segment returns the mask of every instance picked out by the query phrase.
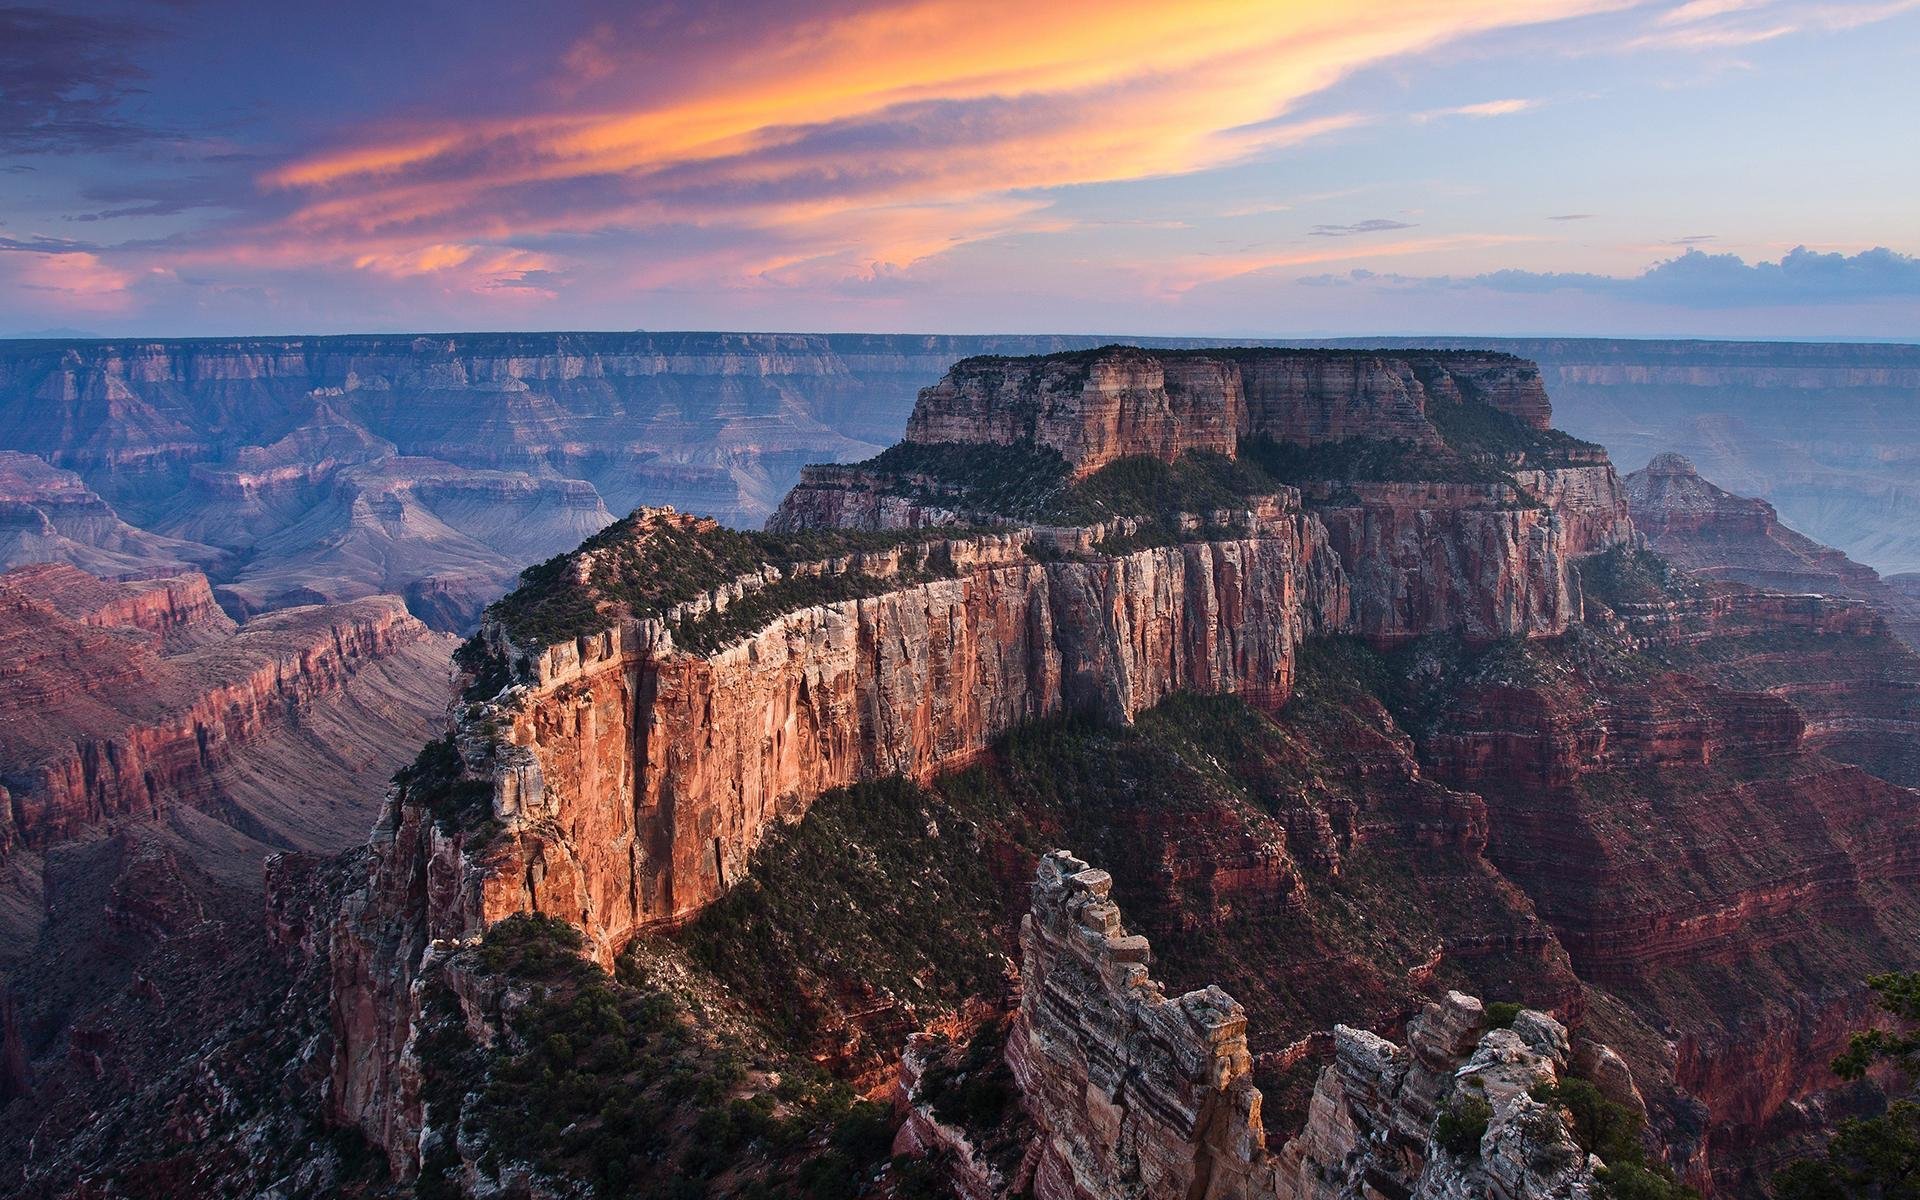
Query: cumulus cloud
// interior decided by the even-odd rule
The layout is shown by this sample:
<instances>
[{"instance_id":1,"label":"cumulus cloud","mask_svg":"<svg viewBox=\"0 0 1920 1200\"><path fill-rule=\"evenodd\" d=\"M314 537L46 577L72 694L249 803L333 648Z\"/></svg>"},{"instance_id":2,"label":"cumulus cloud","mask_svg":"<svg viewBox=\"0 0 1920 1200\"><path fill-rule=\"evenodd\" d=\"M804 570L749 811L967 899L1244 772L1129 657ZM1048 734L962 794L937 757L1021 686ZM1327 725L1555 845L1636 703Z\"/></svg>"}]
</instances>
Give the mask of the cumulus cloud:
<instances>
[{"instance_id":1,"label":"cumulus cloud","mask_svg":"<svg viewBox=\"0 0 1920 1200\"><path fill-rule=\"evenodd\" d=\"M1481 289L1509 293L1579 292L1625 300L1700 309L1829 305L1920 299L1920 259L1881 246L1854 254L1822 253L1800 246L1777 261L1747 262L1735 253L1711 254L1695 249L1656 264L1636 276L1542 272L1509 269L1469 276L1434 276L1378 275L1363 270L1304 278L1298 282L1318 286L1367 285L1410 288Z\"/></svg>"}]
</instances>

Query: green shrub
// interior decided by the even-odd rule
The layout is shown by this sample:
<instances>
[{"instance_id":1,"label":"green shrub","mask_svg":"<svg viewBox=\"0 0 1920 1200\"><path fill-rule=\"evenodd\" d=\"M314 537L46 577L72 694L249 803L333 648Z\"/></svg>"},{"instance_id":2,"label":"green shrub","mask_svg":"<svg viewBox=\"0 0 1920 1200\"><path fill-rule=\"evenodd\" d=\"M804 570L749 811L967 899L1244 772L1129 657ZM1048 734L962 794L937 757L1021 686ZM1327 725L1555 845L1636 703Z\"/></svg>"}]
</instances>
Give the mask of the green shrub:
<instances>
[{"instance_id":1,"label":"green shrub","mask_svg":"<svg viewBox=\"0 0 1920 1200\"><path fill-rule=\"evenodd\" d=\"M1658 604L1685 597L1699 587L1688 576L1655 552L1622 544L1582 560L1578 567L1585 592L1614 608L1632 604Z\"/></svg>"},{"instance_id":2,"label":"green shrub","mask_svg":"<svg viewBox=\"0 0 1920 1200\"><path fill-rule=\"evenodd\" d=\"M1523 1007L1520 1003L1508 1001L1497 1001L1485 1005L1484 1013L1488 1030L1510 1028Z\"/></svg>"},{"instance_id":3,"label":"green shrub","mask_svg":"<svg viewBox=\"0 0 1920 1200\"><path fill-rule=\"evenodd\" d=\"M1000 1022L986 1022L976 1030L964 1054L957 1063L942 1061L931 1065L922 1079L918 1098L929 1105L937 1118L949 1125L972 1130L992 1129L1005 1119L1018 1094L1004 1057L1007 1026Z\"/></svg>"},{"instance_id":4,"label":"green shrub","mask_svg":"<svg viewBox=\"0 0 1920 1200\"><path fill-rule=\"evenodd\" d=\"M1698 1200L1698 1193L1693 1189L1683 1186L1661 1168L1625 1163L1608 1165L1597 1173L1598 1193L1605 1200Z\"/></svg>"},{"instance_id":5,"label":"green shrub","mask_svg":"<svg viewBox=\"0 0 1920 1200\"><path fill-rule=\"evenodd\" d=\"M734 530L708 521L641 509L588 538L575 550L524 570L519 587L489 607L487 617L500 623L518 645L530 647L554 644L607 629L624 612L637 617L658 616L742 576L771 565L783 569L861 550L882 550L955 536L956 530L912 530L875 532L824 530L787 534ZM584 581L577 564L587 555L594 565Z\"/></svg>"},{"instance_id":6,"label":"green shrub","mask_svg":"<svg viewBox=\"0 0 1920 1200\"><path fill-rule=\"evenodd\" d=\"M1534 1099L1563 1106L1572 1117L1572 1135L1582 1148L1613 1165L1640 1165L1645 1153L1640 1138L1643 1121L1639 1113L1606 1097L1589 1080L1569 1074L1557 1084L1533 1089Z\"/></svg>"},{"instance_id":7,"label":"green shrub","mask_svg":"<svg viewBox=\"0 0 1920 1200\"><path fill-rule=\"evenodd\" d=\"M1483 1098L1470 1095L1457 1095L1437 1117L1434 1133L1435 1139L1442 1149L1456 1157L1478 1157L1482 1138L1486 1133L1493 1114L1492 1106Z\"/></svg>"},{"instance_id":8,"label":"green shrub","mask_svg":"<svg viewBox=\"0 0 1920 1200\"><path fill-rule=\"evenodd\" d=\"M446 831L478 829L491 819L493 791L491 781L463 778L465 768L451 734L424 745L413 763L395 773L391 781L401 788L402 798L425 807L440 828Z\"/></svg>"}]
</instances>

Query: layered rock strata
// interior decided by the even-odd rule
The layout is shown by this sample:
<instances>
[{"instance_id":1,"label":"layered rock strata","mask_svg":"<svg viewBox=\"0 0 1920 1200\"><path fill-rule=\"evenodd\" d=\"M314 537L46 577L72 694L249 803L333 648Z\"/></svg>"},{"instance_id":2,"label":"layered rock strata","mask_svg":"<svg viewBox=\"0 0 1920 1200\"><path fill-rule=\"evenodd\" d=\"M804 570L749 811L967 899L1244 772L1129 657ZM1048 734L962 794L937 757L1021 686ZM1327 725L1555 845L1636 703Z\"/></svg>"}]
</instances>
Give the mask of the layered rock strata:
<instances>
[{"instance_id":1,"label":"layered rock strata","mask_svg":"<svg viewBox=\"0 0 1920 1200\"><path fill-rule=\"evenodd\" d=\"M379 1128L396 1119L387 1074L411 1033L405 988L430 940L465 937L516 911L547 913L580 925L603 964L638 930L684 919L743 878L753 849L776 822L795 819L828 788L894 774L920 777L965 763L1012 726L1068 711L1125 720L1178 690L1237 692L1274 707L1289 695L1299 640L1340 620L1347 601L1343 576L1310 521L1280 504L1223 518L1240 524L1220 538L1084 560L1028 554L1031 531L945 542L954 577L904 585L881 596L808 607L779 617L710 656L678 649L667 620L629 620L597 636L550 647L529 662L526 682L469 711L459 741L464 762L489 783L491 820L484 830L449 829L400 792L376 831L371 888L342 931L339 1093L347 1112Z\"/></svg>"},{"instance_id":2,"label":"layered rock strata","mask_svg":"<svg viewBox=\"0 0 1920 1200\"><path fill-rule=\"evenodd\" d=\"M1797 1102L1836 1084L1826 1066L1867 1012L1858 980L1898 961L1920 929L1920 841L1909 818L1916 794L1897 784L1903 764L1874 754L1852 722L1898 719L1875 679L1886 663L1910 677L1918 665L1865 603L1807 595L1786 596L1711 584L1662 602L1619 603L1608 616L1623 622L1636 651L1626 663L1574 645L1544 648L1453 683L1422 744L1436 777L1484 796L1491 814L1489 856L1551 923L1583 981L1629 1006L1641 1028L1630 1034L1612 1005L1603 1005L1609 1041L1681 1094L1668 1136L1698 1145L1701 1165L1734 1184L1744 1156L1767 1143L1769 1122L1797 1120ZM1849 748L1869 770L1828 757Z\"/></svg>"},{"instance_id":3,"label":"layered rock strata","mask_svg":"<svg viewBox=\"0 0 1920 1200\"><path fill-rule=\"evenodd\" d=\"M204 569L219 563L225 556L216 548L135 528L71 471L55 468L34 455L0 449L0 567L43 562L64 563L102 576L126 578L150 577Z\"/></svg>"},{"instance_id":4,"label":"layered rock strata","mask_svg":"<svg viewBox=\"0 0 1920 1200\"><path fill-rule=\"evenodd\" d=\"M205 577L193 576L117 585L103 583L68 566L26 567L0 577L0 635L11 681L0 693L0 769L7 800L0 822L0 847L43 848L92 826L130 815L156 816L170 803L205 792L210 771L272 727L295 722L364 667L425 644L431 635L391 596L330 608L293 609L237 627L214 606Z\"/></svg>"},{"instance_id":5,"label":"layered rock strata","mask_svg":"<svg viewBox=\"0 0 1920 1200\"><path fill-rule=\"evenodd\" d=\"M1534 364L1500 354L1378 354L1319 351L1149 351L1117 345L1092 352L1021 359L983 358L958 362L939 383L923 391L906 428L907 442L1031 444L1057 451L1082 475L1123 456L1148 455L1170 461L1191 450L1232 454L1239 438L1260 436L1311 445L1356 436L1405 441L1432 448L1441 442L1427 415L1428 405L1471 398L1544 430L1551 409Z\"/></svg>"},{"instance_id":6,"label":"layered rock strata","mask_svg":"<svg viewBox=\"0 0 1920 1200\"><path fill-rule=\"evenodd\" d=\"M1245 1011L1216 986L1171 998L1151 977L1148 941L1124 928L1106 873L1058 850L1042 859L1021 934L1023 992L1007 1055L1037 1137L1029 1185L1039 1200L1299 1198L1316 1200L1377 1195L1424 1197L1584 1198L1593 1194L1595 1162L1575 1143L1559 1111L1529 1094L1567 1071L1571 1051L1565 1029L1547 1013L1523 1012L1508 1029L1487 1030L1480 1001L1453 991L1410 1023L1405 1049L1366 1031L1337 1027L1334 1060L1319 1076L1306 1128L1280 1148L1270 1148L1247 1052ZM1438 1143L1436 1128L1443 1111L1471 1100L1486 1105L1477 1145L1449 1150Z\"/></svg>"},{"instance_id":7,"label":"layered rock strata","mask_svg":"<svg viewBox=\"0 0 1920 1200\"><path fill-rule=\"evenodd\" d=\"M1383 355L1318 351L1171 352L1112 347L1076 355L965 360L920 396L908 425L907 442L1021 447L1059 453L1074 477L1084 477L1121 458L1141 455L1171 461L1193 451L1235 456L1243 438L1261 438L1301 447L1360 438L1445 455L1441 426L1449 412L1491 410L1536 431L1547 429L1551 410L1533 364L1498 354ZM1352 630L1379 642L1399 641L1446 629L1477 640L1559 634L1582 614L1573 561L1634 537L1619 479L1599 448L1573 446L1537 463L1516 459L1508 482L1342 479L1302 485L1308 510L1322 522L1353 584ZM969 508L968 497L932 478L841 466L810 468L768 523L771 529L909 529L997 519Z\"/></svg>"}]
</instances>

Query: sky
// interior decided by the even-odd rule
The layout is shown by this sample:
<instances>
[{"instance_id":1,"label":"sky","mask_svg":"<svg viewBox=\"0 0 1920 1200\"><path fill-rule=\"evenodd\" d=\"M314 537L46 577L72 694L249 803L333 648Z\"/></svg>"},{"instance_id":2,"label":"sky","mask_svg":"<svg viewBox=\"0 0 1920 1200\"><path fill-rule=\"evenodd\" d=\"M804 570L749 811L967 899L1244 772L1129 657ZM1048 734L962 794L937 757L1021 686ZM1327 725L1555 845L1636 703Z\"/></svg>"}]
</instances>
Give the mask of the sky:
<instances>
[{"instance_id":1,"label":"sky","mask_svg":"<svg viewBox=\"0 0 1920 1200\"><path fill-rule=\"evenodd\" d=\"M752 329L901 332L1067 332L1276 337L1421 333L1920 339L1920 0L1262 0L734 0L730 3L179 0L63 3L0 6L0 336L165 336L491 329Z\"/></svg>"}]
</instances>

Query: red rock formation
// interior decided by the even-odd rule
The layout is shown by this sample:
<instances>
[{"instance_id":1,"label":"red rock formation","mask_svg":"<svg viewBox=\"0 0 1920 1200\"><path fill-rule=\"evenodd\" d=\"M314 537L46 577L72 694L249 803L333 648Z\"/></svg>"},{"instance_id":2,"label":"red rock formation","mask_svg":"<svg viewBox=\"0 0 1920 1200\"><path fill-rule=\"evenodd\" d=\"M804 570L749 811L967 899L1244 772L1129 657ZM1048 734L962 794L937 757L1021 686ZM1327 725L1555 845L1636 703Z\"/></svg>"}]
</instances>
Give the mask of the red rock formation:
<instances>
[{"instance_id":1,"label":"red rock formation","mask_svg":"<svg viewBox=\"0 0 1920 1200\"><path fill-rule=\"evenodd\" d=\"M1440 779L1482 793L1492 814L1488 855L1551 923L1583 981L1625 1003L1649 1030L1633 1036L1612 1016L1607 1035L1646 1074L1701 1104L1706 1127L1694 1171L1720 1170L1729 1183L1776 1116L1788 1120L1791 1103L1834 1083L1825 1066L1865 1011L1858 980L1896 961L1920 928L1920 836L1904 818L1914 794L1815 752L1803 697L1791 686L1770 686L1746 647L1772 647L1804 673L1857 682L1850 646L1898 650L1863 603L1735 591L1722 587L1688 600L1621 608L1648 644L1631 666L1616 667L1570 646L1536 648L1500 672L1459 682L1422 748ZM1846 711L1851 702L1822 691L1819 702Z\"/></svg>"},{"instance_id":2,"label":"red rock formation","mask_svg":"<svg viewBox=\"0 0 1920 1200\"><path fill-rule=\"evenodd\" d=\"M428 635L394 598L372 599L337 608L292 610L253 622L238 631L212 608L205 578L189 577L137 585L104 585L68 567L46 566L0 575L0 645L8 682L0 692L0 740L8 802L0 844L41 847L118 816L155 813L202 788L208 771L272 725L294 720L364 666L422 642Z\"/></svg>"},{"instance_id":3,"label":"red rock formation","mask_svg":"<svg viewBox=\"0 0 1920 1200\"><path fill-rule=\"evenodd\" d=\"M156 636L163 652L170 653L230 636L238 628L216 603L206 577L194 574L126 582L107 581L60 564L21 567L0 577L0 584L48 604L66 618L100 629L137 629Z\"/></svg>"},{"instance_id":4,"label":"red rock formation","mask_svg":"<svg viewBox=\"0 0 1920 1200\"><path fill-rule=\"evenodd\" d=\"M603 965L638 930L682 920L738 882L766 831L833 787L896 773L919 777L966 763L1012 726L1068 711L1125 721L1176 691L1237 692L1275 708L1291 693L1295 647L1306 633L1354 630L1387 642L1447 628L1478 638L1556 635L1580 616L1569 573L1574 556L1631 535L1605 461L1534 473L1545 500L1504 485L1369 485L1358 505L1304 513L1292 488L1243 510L1192 516L1179 544L1111 555L1096 550L1134 527L1011 532L946 543L955 576L777 616L711 655L678 650L667 619L609 620L604 632L543 648L514 646L498 625L485 633L500 660L519 663L523 685L468 713L460 743L466 769L491 782L493 829L442 828L399 795L376 837L374 880L339 933L336 1093L343 1112L404 1162L418 1115L409 1096L410 982L432 940L465 938L515 911L553 914L580 926ZM1258 387L1292 407L1235 409L1241 360L1107 351L1060 361L981 360L921 397L916 437L1035 438L1068 450L1081 468L1121 453L1231 447L1239 434L1280 432L1269 421L1300 421L1301 386L1345 388L1354 422L1475 396L1543 422L1545 405L1523 364L1501 358L1391 359L1313 358L1304 374L1273 365ZM718 610L768 579L764 572L717 591L683 611ZM899 563L873 556L820 568L895 576ZM1267 878L1254 864L1245 885Z\"/></svg>"},{"instance_id":5,"label":"red rock formation","mask_svg":"<svg viewBox=\"0 0 1920 1200\"><path fill-rule=\"evenodd\" d=\"M1058 451L1078 476L1126 455L1171 459L1192 450L1234 455L1243 437L1307 445L1353 437L1398 440L1437 451L1445 448L1432 405L1486 404L1544 430L1551 411L1532 365L1500 355L1379 355L1309 351L1168 352L1114 347L1070 356L966 360L922 393L908 426L908 442L1033 445ZM1511 484L1347 481L1309 484L1305 494L1354 584L1353 630L1382 643L1445 629L1478 640L1559 634L1581 615L1580 595L1570 573L1574 559L1629 540L1634 535L1618 479L1600 449L1572 447L1517 470ZM935 478L889 476L858 466L811 468L769 521L770 529L897 529L947 525L973 518L966 497Z\"/></svg>"}]
</instances>

